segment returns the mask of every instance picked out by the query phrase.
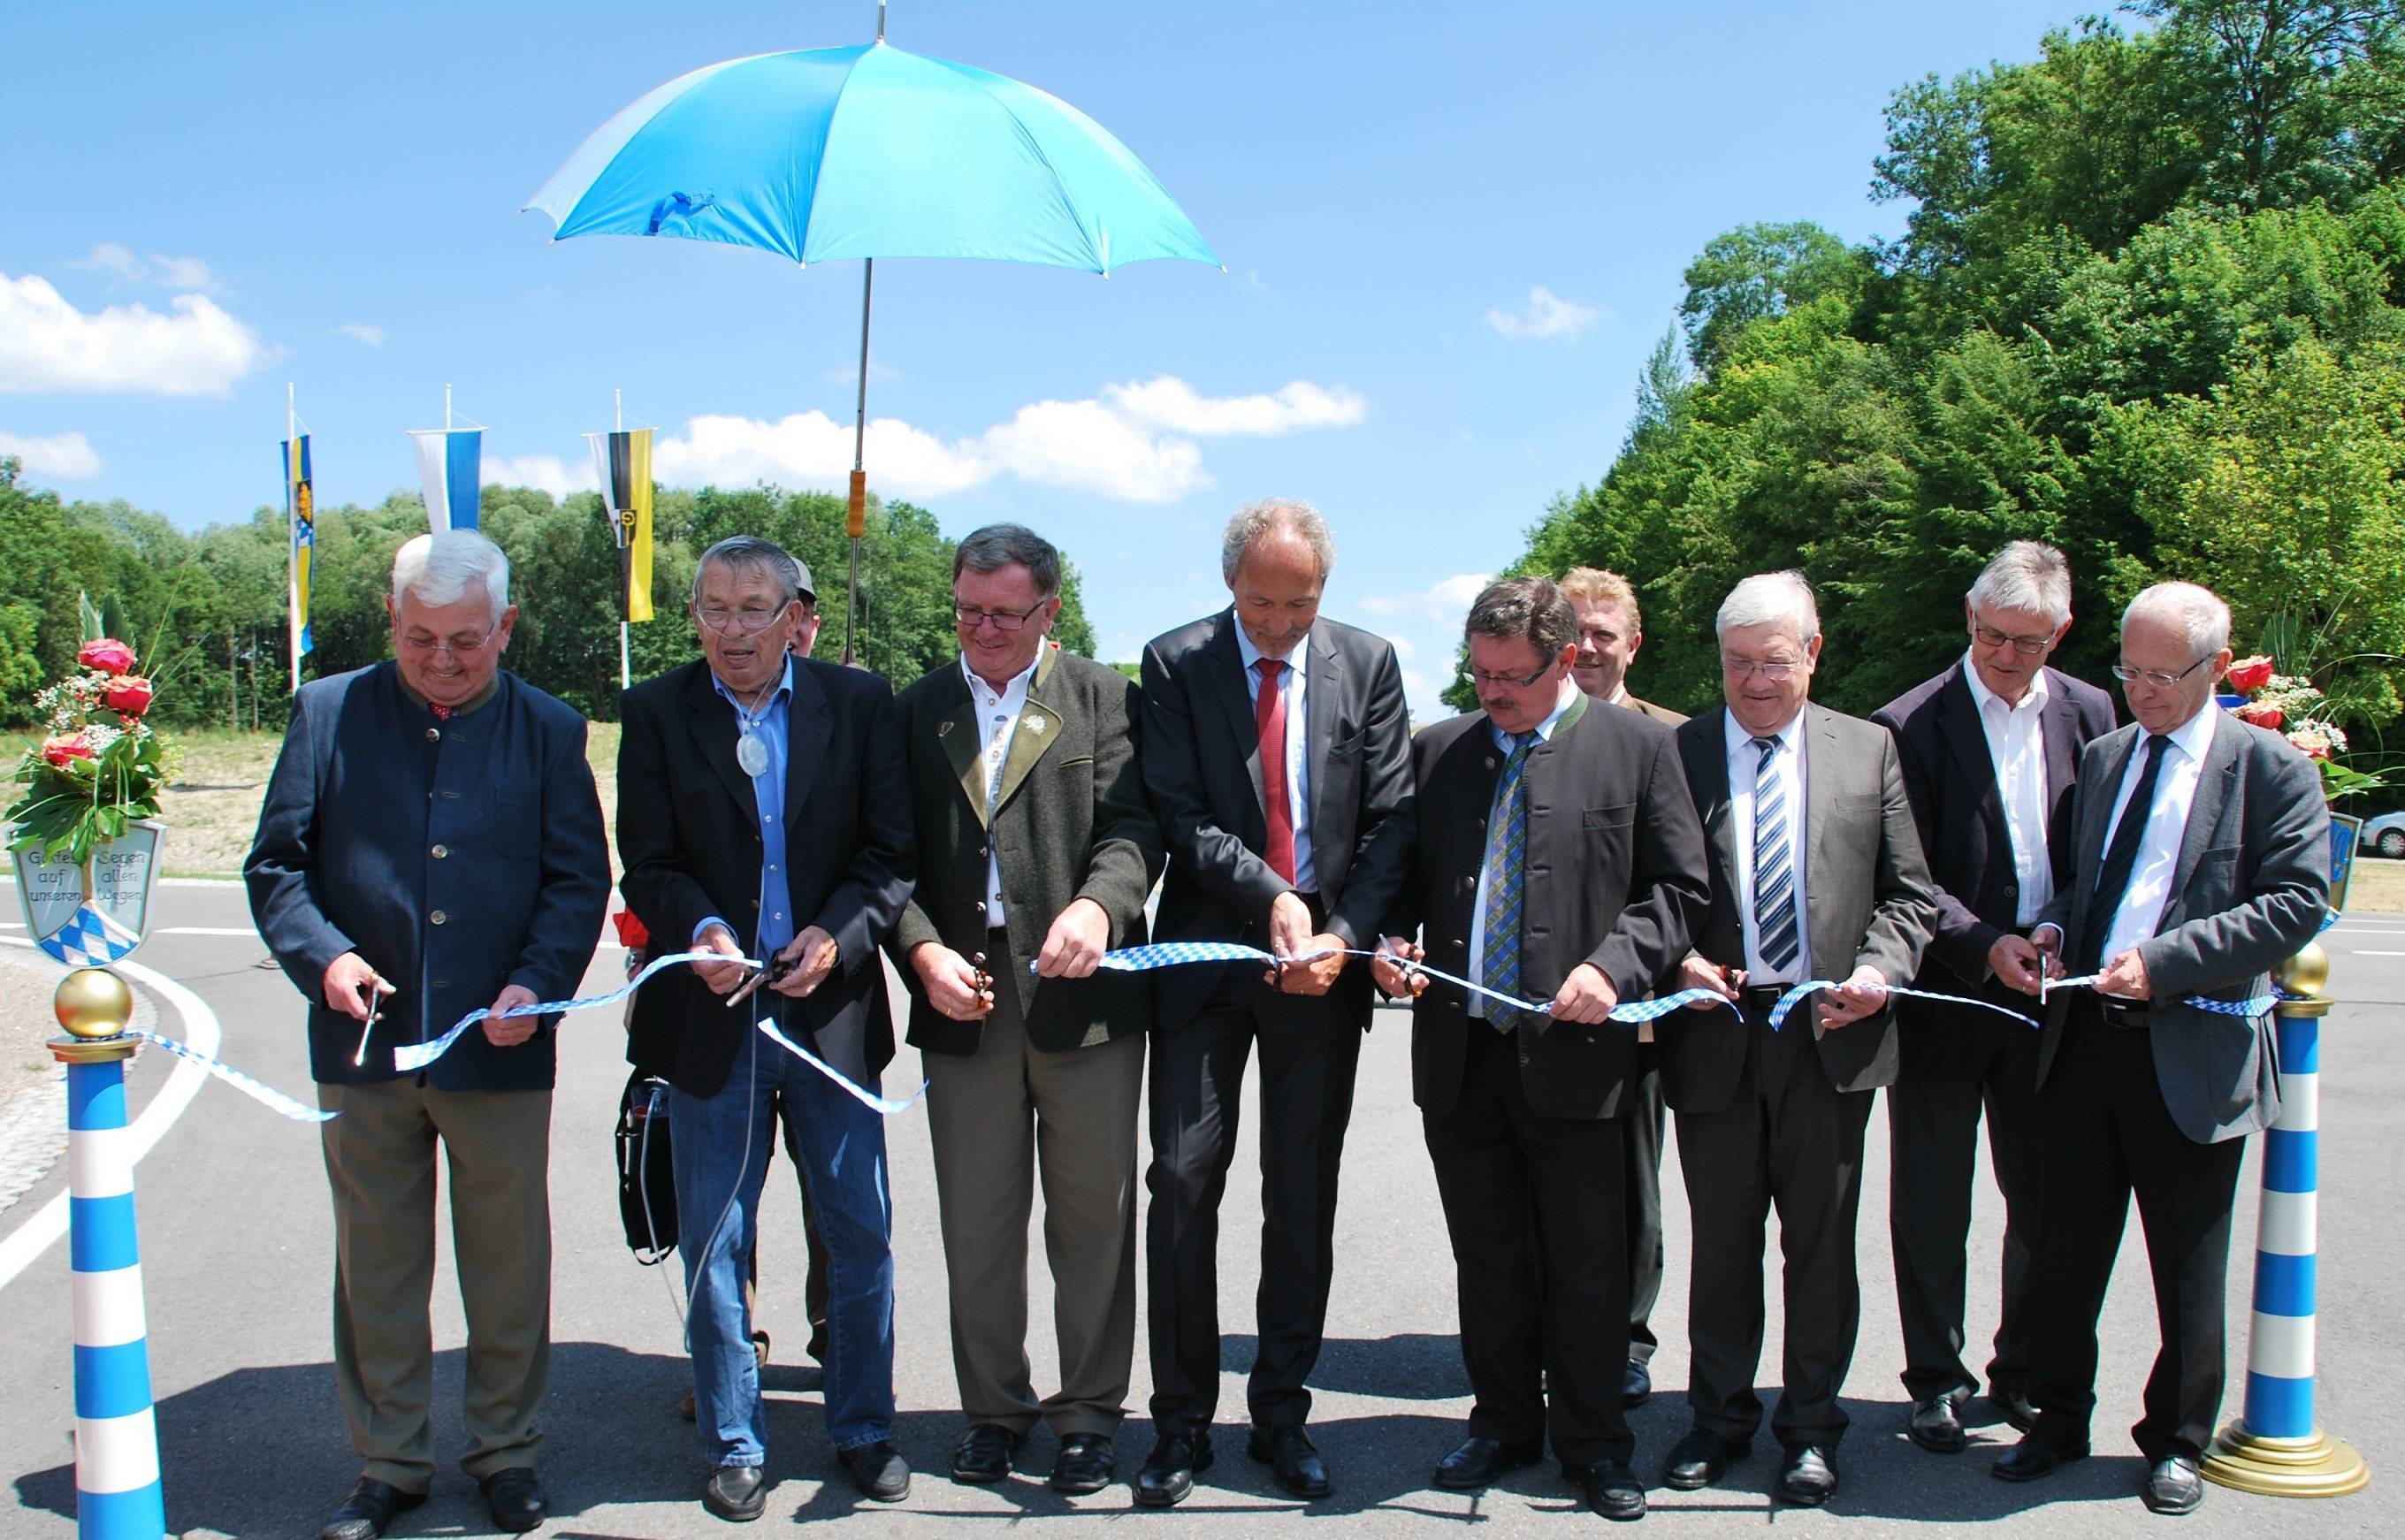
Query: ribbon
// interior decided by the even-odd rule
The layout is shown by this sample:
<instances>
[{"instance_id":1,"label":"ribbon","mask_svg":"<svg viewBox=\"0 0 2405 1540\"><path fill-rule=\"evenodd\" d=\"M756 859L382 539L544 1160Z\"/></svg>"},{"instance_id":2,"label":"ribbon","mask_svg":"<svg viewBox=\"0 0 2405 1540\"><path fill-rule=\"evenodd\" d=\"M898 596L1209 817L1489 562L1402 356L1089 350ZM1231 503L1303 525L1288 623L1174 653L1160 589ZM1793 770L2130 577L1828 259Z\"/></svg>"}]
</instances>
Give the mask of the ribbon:
<instances>
[{"instance_id":1,"label":"ribbon","mask_svg":"<svg viewBox=\"0 0 2405 1540\"><path fill-rule=\"evenodd\" d=\"M288 1119L323 1124L340 1115L336 1113L313 1108L174 1038L141 1029L128 1029L122 1035L152 1043L176 1056L196 1063L212 1075Z\"/></svg>"},{"instance_id":2,"label":"ribbon","mask_svg":"<svg viewBox=\"0 0 2405 1540\"><path fill-rule=\"evenodd\" d=\"M2181 997L2176 1002L2213 1014L2251 1019L2262 1015L2285 999L2300 998L2275 988L2273 993L2237 1001L2226 1001L2193 995ZM2040 998L2052 991L2078 987L2100 988L2103 973L2042 982Z\"/></svg>"},{"instance_id":3,"label":"ribbon","mask_svg":"<svg viewBox=\"0 0 2405 1540\"><path fill-rule=\"evenodd\" d=\"M929 1082L923 1079L918 1088L900 1100L891 1100L858 1085L806 1049L784 1035L771 1020L763 1017L756 1024L759 1030L772 1042L825 1076L856 1099L882 1115L891 1116L907 1109L925 1094Z\"/></svg>"},{"instance_id":4,"label":"ribbon","mask_svg":"<svg viewBox=\"0 0 2405 1540\"><path fill-rule=\"evenodd\" d=\"M1983 1000L1885 984L1875 986L1891 996L1900 996L1947 1003L1975 1006L2012 1017L2035 1029L2042 1029L2040 1022L2018 1011ZM1807 997L1816 991L1839 987L1842 981L1810 980L1790 987L1774 1004L1768 1016L1768 1025L1773 1031L1779 1030L1792 1010Z\"/></svg>"}]
</instances>

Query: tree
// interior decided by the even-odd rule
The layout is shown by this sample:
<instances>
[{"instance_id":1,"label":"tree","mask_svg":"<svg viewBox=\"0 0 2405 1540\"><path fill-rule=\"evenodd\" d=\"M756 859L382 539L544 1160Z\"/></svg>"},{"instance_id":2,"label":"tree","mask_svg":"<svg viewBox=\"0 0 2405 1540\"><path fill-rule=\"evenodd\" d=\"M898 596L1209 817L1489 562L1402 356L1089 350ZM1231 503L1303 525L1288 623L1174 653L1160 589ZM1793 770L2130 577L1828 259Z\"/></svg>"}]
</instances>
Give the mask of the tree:
<instances>
[{"instance_id":1,"label":"tree","mask_svg":"<svg viewBox=\"0 0 2405 1540\"><path fill-rule=\"evenodd\" d=\"M1773 318L1833 294L1852 302L1868 273L1864 256L1815 223L1751 224L1715 237L1684 273L1686 291L1679 311L1689 339L1689 354L1696 370L1709 374L1724 359L1741 330L1758 320Z\"/></svg>"}]
</instances>

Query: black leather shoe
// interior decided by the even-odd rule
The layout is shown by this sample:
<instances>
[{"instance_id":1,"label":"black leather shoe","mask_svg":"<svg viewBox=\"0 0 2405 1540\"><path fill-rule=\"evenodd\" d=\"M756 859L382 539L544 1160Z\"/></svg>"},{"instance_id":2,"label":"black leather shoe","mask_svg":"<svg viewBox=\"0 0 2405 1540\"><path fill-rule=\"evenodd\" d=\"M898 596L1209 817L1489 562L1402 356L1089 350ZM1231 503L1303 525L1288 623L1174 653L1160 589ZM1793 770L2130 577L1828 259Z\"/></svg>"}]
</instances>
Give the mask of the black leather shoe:
<instances>
[{"instance_id":1,"label":"black leather shoe","mask_svg":"<svg viewBox=\"0 0 2405 1540\"><path fill-rule=\"evenodd\" d=\"M881 1441L838 1451L838 1461L861 1494L879 1503L897 1503L908 1494L911 1472L890 1440Z\"/></svg>"},{"instance_id":2,"label":"black leather shoe","mask_svg":"<svg viewBox=\"0 0 2405 1540\"><path fill-rule=\"evenodd\" d=\"M427 1499L424 1492L405 1492L375 1478L362 1477L321 1530L321 1540L378 1540L395 1516L419 1505Z\"/></svg>"},{"instance_id":3,"label":"black leather shoe","mask_svg":"<svg viewBox=\"0 0 2405 1540\"><path fill-rule=\"evenodd\" d=\"M1097 1434L1074 1434L1062 1436L1060 1451L1048 1484L1052 1491L1067 1495L1080 1495L1097 1491L1111 1484L1115 1475L1115 1451L1112 1438Z\"/></svg>"},{"instance_id":4,"label":"black leather shoe","mask_svg":"<svg viewBox=\"0 0 2405 1540\"><path fill-rule=\"evenodd\" d=\"M1586 1503L1595 1512L1610 1520L1626 1521L1642 1518L1647 1510L1644 1486L1624 1463L1608 1459L1595 1462L1572 1478L1582 1490Z\"/></svg>"},{"instance_id":5,"label":"black leather shoe","mask_svg":"<svg viewBox=\"0 0 2405 1540\"><path fill-rule=\"evenodd\" d=\"M1914 1402L1908 1420L1906 1433L1915 1445L1927 1451L1944 1454L1960 1453L1966 1448L1967 1439L1952 1396L1941 1395Z\"/></svg>"},{"instance_id":6,"label":"black leather shoe","mask_svg":"<svg viewBox=\"0 0 2405 1540\"><path fill-rule=\"evenodd\" d=\"M1778 1498L1798 1506L1820 1506L1835 1494L1840 1480L1833 1446L1798 1445L1787 1450L1775 1489Z\"/></svg>"},{"instance_id":7,"label":"black leather shoe","mask_svg":"<svg viewBox=\"0 0 2405 1540\"><path fill-rule=\"evenodd\" d=\"M1207 1430L1201 1429L1166 1435L1158 1438L1133 1482L1133 1497L1137 1506L1167 1508L1182 1501L1191 1492L1197 1474L1211 1467L1214 1458Z\"/></svg>"},{"instance_id":8,"label":"black leather shoe","mask_svg":"<svg viewBox=\"0 0 2405 1540\"><path fill-rule=\"evenodd\" d=\"M2152 1463L2142 1486L2142 1496L2146 1505L2155 1513L2176 1516L2193 1512L2201 1503L2205 1491L2196 1460L2178 1455Z\"/></svg>"},{"instance_id":9,"label":"black leather shoe","mask_svg":"<svg viewBox=\"0 0 2405 1540\"><path fill-rule=\"evenodd\" d=\"M1624 1382L1623 1401L1624 1409L1632 1409L1643 1404L1650 1396L1653 1388L1648 1365L1633 1357L1627 1361Z\"/></svg>"},{"instance_id":10,"label":"black leather shoe","mask_svg":"<svg viewBox=\"0 0 2405 1540\"><path fill-rule=\"evenodd\" d=\"M2062 1464L2086 1457L2088 1449L2064 1449L2032 1432L2022 1436L2015 1446L1995 1460L1990 1467L1990 1474L2001 1479L2018 1482L2037 1479L2052 1473Z\"/></svg>"},{"instance_id":11,"label":"black leather shoe","mask_svg":"<svg viewBox=\"0 0 2405 1540\"><path fill-rule=\"evenodd\" d=\"M1271 1464L1276 1485L1290 1494L1308 1501L1327 1496L1332 1488L1323 1461L1301 1423L1268 1425L1254 1424L1247 1440L1247 1453L1252 1459Z\"/></svg>"},{"instance_id":12,"label":"black leather shoe","mask_svg":"<svg viewBox=\"0 0 2405 1540\"><path fill-rule=\"evenodd\" d=\"M1508 1445L1494 1439L1471 1436L1435 1464L1432 1475L1433 1484L1441 1489L1456 1491L1479 1490L1489 1485L1506 1472L1534 1464L1541 1458L1541 1441Z\"/></svg>"},{"instance_id":13,"label":"black leather shoe","mask_svg":"<svg viewBox=\"0 0 2405 1540\"><path fill-rule=\"evenodd\" d=\"M535 1471L529 1467L512 1467L496 1472L480 1479L480 1487L494 1524L504 1532L520 1533L534 1530L542 1523L548 1512L547 1496Z\"/></svg>"},{"instance_id":14,"label":"black leather shoe","mask_svg":"<svg viewBox=\"0 0 2405 1540\"><path fill-rule=\"evenodd\" d=\"M701 1503L710 1514L731 1522L747 1522L759 1519L765 1508L767 1484L762 1470L756 1466L722 1466L713 1470L705 1484Z\"/></svg>"},{"instance_id":15,"label":"black leather shoe","mask_svg":"<svg viewBox=\"0 0 2405 1540\"><path fill-rule=\"evenodd\" d=\"M2018 1391L2005 1391L1990 1386L1987 1395L1989 1404L2002 1420L2019 1433L2027 1434L2034 1427L2037 1414L2033 1405L2026 1393Z\"/></svg>"},{"instance_id":16,"label":"black leather shoe","mask_svg":"<svg viewBox=\"0 0 2405 1540\"><path fill-rule=\"evenodd\" d=\"M951 1478L966 1484L989 1484L1004 1480L1014 1469L1013 1458L1023 1446L1026 1435L992 1423L973 1423L957 1443L951 1461Z\"/></svg>"},{"instance_id":17,"label":"black leather shoe","mask_svg":"<svg viewBox=\"0 0 2405 1540\"><path fill-rule=\"evenodd\" d=\"M1667 1460L1663 1478L1665 1486L1677 1491L1695 1491L1719 1482L1729 1466L1745 1458L1748 1447L1701 1427L1693 1429L1674 1446Z\"/></svg>"}]
</instances>

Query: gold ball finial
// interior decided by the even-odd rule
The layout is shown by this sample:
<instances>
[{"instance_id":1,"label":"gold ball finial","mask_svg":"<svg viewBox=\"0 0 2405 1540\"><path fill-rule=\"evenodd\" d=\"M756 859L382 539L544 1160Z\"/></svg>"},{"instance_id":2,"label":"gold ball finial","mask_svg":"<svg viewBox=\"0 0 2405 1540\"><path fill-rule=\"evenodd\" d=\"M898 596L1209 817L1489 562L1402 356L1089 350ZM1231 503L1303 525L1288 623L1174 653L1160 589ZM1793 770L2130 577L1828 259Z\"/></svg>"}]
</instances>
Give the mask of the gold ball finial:
<instances>
[{"instance_id":1,"label":"gold ball finial","mask_svg":"<svg viewBox=\"0 0 2405 1540\"><path fill-rule=\"evenodd\" d=\"M69 973L58 986L54 995L54 1015L65 1030L76 1038L90 1040L110 1038L123 1031L133 1015L134 998L130 987L117 975L103 969L84 968Z\"/></svg>"},{"instance_id":2,"label":"gold ball finial","mask_svg":"<svg viewBox=\"0 0 2405 1540\"><path fill-rule=\"evenodd\" d=\"M2318 942L2309 942L2302 949L2273 970L2274 981L2289 994L2316 1000L2323 994L2328 985L2329 963L2328 956Z\"/></svg>"}]
</instances>

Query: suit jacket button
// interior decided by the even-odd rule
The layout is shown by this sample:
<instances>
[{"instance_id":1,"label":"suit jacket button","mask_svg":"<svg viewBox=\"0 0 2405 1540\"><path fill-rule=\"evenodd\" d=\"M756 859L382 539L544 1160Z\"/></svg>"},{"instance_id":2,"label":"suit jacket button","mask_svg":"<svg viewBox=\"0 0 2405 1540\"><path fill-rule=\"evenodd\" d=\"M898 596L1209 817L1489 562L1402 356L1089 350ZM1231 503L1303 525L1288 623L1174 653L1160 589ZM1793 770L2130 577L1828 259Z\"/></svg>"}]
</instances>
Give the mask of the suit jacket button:
<instances>
[{"instance_id":1,"label":"suit jacket button","mask_svg":"<svg viewBox=\"0 0 2405 1540\"><path fill-rule=\"evenodd\" d=\"M426 730L426 739L430 743L439 742L442 735L440 728L430 727Z\"/></svg>"},{"instance_id":2,"label":"suit jacket button","mask_svg":"<svg viewBox=\"0 0 2405 1540\"><path fill-rule=\"evenodd\" d=\"M1474 891L1477 885L1477 878L1473 875L1463 877L1462 884L1463 891Z\"/></svg>"},{"instance_id":3,"label":"suit jacket button","mask_svg":"<svg viewBox=\"0 0 2405 1540\"><path fill-rule=\"evenodd\" d=\"M432 925L441 926L446 923L447 917L444 911L437 909L431 912L429 917L429 921Z\"/></svg>"},{"instance_id":4,"label":"suit jacket button","mask_svg":"<svg viewBox=\"0 0 2405 1540\"><path fill-rule=\"evenodd\" d=\"M437 844L431 847L430 855L437 860L445 859L449 853L446 845Z\"/></svg>"},{"instance_id":5,"label":"suit jacket button","mask_svg":"<svg viewBox=\"0 0 2405 1540\"><path fill-rule=\"evenodd\" d=\"M990 857L990 847L980 847L977 851L977 855L981 858L986 858Z\"/></svg>"}]
</instances>

